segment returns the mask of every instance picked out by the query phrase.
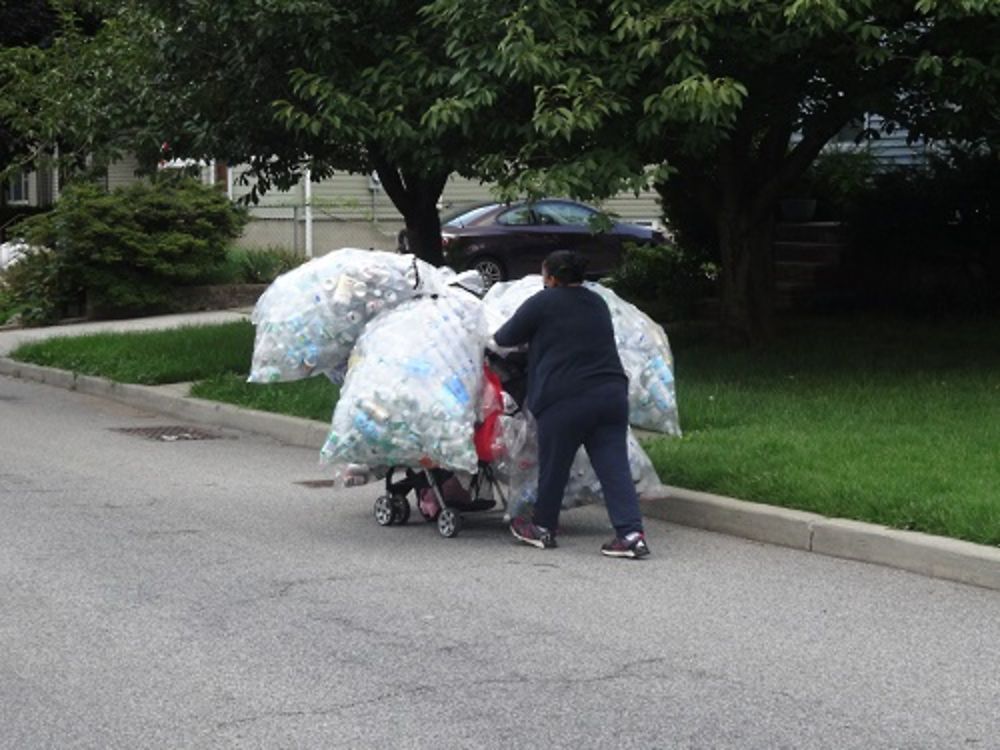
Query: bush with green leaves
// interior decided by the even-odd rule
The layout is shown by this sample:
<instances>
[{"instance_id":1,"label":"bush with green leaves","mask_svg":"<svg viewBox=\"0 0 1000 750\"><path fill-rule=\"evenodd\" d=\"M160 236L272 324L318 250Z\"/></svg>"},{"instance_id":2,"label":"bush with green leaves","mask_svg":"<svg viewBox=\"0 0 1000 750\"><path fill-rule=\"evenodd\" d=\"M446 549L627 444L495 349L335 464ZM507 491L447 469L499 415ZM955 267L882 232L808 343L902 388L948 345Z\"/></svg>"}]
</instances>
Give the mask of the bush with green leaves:
<instances>
[{"instance_id":1,"label":"bush with green leaves","mask_svg":"<svg viewBox=\"0 0 1000 750\"><path fill-rule=\"evenodd\" d=\"M237 259L241 280L247 283L271 283L280 275L302 264L306 259L299 253L281 248L271 247L267 248L235 248L231 253Z\"/></svg>"},{"instance_id":2,"label":"bush with green leaves","mask_svg":"<svg viewBox=\"0 0 1000 750\"><path fill-rule=\"evenodd\" d=\"M698 253L683 250L676 245L632 245L626 245L624 261L608 280L608 284L619 294L637 305L659 321L671 321L690 318L694 315L697 303L713 294L719 267Z\"/></svg>"},{"instance_id":3,"label":"bush with green leaves","mask_svg":"<svg viewBox=\"0 0 1000 750\"><path fill-rule=\"evenodd\" d=\"M305 262L306 258L297 252L279 247L253 248L232 246L227 249L224 262L217 267L209 269L194 282L201 285L269 284L278 276Z\"/></svg>"},{"instance_id":4,"label":"bush with green leaves","mask_svg":"<svg viewBox=\"0 0 1000 750\"><path fill-rule=\"evenodd\" d=\"M173 287L195 283L225 262L227 246L238 236L247 217L216 189L189 179L169 178L138 183L109 193L89 182L68 187L52 212L25 220L19 228L30 244L51 248L58 257L62 285L85 289L92 312L111 315L170 310Z\"/></svg>"},{"instance_id":5,"label":"bush with green leaves","mask_svg":"<svg viewBox=\"0 0 1000 750\"><path fill-rule=\"evenodd\" d=\"M803 175L803 183L807 186L802 196L818 199L817 220L846 220L859 202L864 200L872 185L879 166L878 159L867 149L823 151Z\"/></svg>"},{"instance_id":6,"label":"bush with green leaves","mask_svg":"<svg viewBox=\"0 0 1000 750\"><path fill-rule=\"evenodd\" d=\"M995 309L1000 303L1000 177L1000 152L954 147L944 154L931 157L926 165L879 173L851 212L852 271L863 302L925 312L936 312Z\"/></svg>"},{"instance_id":7,"label":"bush with green leaves","mask_svg":"<svg viewBox=\"0 0 1000 750\"><path fill-rule=\"evenodd\" d=\"M68 276L65 271L63 260L57 253L44 249L35 249L24 254L18 261L7 266L0 276L0 324L17 316L24 325L42 325L49 324L63 317L67 308L78 300L75 290L67 285Z\"/></svg>"}]
</instances>

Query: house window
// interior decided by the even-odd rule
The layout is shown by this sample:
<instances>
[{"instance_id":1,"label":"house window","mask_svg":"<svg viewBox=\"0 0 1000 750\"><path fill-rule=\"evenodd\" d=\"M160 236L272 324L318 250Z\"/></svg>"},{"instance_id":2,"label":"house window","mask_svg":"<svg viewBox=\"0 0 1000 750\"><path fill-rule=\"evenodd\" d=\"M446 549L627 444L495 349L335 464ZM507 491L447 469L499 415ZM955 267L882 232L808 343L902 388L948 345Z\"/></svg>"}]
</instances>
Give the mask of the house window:
<instances>
[{"instance_id":1,"label":"house window","mask_svg":"<svg viewBox=\"0 0 1000 750\"><path fill-rule=\"evenodd\" d=\"M23 170L19 170L12 175L7 181L4 187L7 204L29 204L29 176L27 171Z\"/></svg>"}]
</instances>

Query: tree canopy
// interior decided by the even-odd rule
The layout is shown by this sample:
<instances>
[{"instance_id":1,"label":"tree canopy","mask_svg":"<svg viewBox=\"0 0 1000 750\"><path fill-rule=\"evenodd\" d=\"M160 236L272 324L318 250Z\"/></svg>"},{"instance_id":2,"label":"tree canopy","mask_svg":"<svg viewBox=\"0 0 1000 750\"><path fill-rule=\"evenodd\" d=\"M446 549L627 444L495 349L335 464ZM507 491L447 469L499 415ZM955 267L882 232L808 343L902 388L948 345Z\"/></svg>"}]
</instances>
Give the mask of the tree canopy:
<instances>
[{"instance_id":1,"label":"tree canopy","mask_svg":"<svg viewBox=\"0 0 1000 750\"><path fill-rule=\"evenodd\" d=\"M13 100L20 112L32 111L25 128L45 126L93 152L95 134L119 148L127 144L150 159L165 157L221 160L248 165L255 196L273 187L288 188L309 168L314 179L322 179L337 170L358 173L377 171L384 189L405 218L413 248L426 260L442 262L437 202L449 174L479 175L470 169L489 144L517 140L517 130L530 127L531 90L527 87L479 80L475 72L459 69L444 48L444 32L421 14L423 3L376 0L361 4L346 0L235 0L223 4L209 0L124 0L103 3L107 16L101 34L87 41L69 30L44 60L21 57L21 70L29 72ZM44 92L55 76L63 77L60 88L72 90L57 102L46 102ZM87 60L84 71L73 66L72 58Z\"/></svg>"},{"instance_id":2,"label":"tree canopy","mask_svg":"<svg viewBox=\"0 0 1000 750\"><path fill-rule=\"evenodd\" d=\"M405 218L416 251L431 262L441 261L437 200L449 173L501 181L508 194L561 194L594 199L650 180L659 188L668 215L694 203L715 229L721 262L725 322L749 338L767 337L774 321L771 240L775 203L838 130L867 112L879 113L890 126L906 126L913 136L960 137L997 132L1000 79L1000 3L992 0L531 0L511 4L485 0L255 0L108 0L99 4L105 24L93 38L69 25L48 50L4 54L2 118L10 118L36 141L60 137L84 151L130 147L153 158L165 142L171 156L249 163L259 189L288 186L308 166L317 178L338 170L379 173L383 186Z\"/></svg>"},{"instance_id":3,"label":"tree canopy","mask_svg":"<svg viewBox=\"0 0 1000 750\"><path fill-rule=\"evenodd\" d=\"M772 327L774 290L770 239L776 201L838 131L868 112L885 116L888 127L907 126L912 136L965 137L996 128L1000 98L1000 4L992 0L672 0L537 0L512 5L483 0L434 0L429 11L449 33L449 45L462 65L503 78L532 82L536 95L532 119L537 137L505 158L507 181L518 189L605 196L621 185L621 166L636 170L644 166L660 190L667 213L694 202L715 227L721 256L723 309L727 324L751 338L767 337Z\"/></svg>"},{"instance_id":4,"label":"tree canopy","mask_svg":"<svg viewBox=\"0 0 1000 750\"><path fill-rule=\"evenodd\" d=\"M45 0L27 0L20 3L7 2L0 6L0 49L43 45L58 27L58 16ZM29 151L30 144L0 115L0 173L20 155ZM0 69L0 89L2 89L4 72Z\"/></svg>"}]
</instances>

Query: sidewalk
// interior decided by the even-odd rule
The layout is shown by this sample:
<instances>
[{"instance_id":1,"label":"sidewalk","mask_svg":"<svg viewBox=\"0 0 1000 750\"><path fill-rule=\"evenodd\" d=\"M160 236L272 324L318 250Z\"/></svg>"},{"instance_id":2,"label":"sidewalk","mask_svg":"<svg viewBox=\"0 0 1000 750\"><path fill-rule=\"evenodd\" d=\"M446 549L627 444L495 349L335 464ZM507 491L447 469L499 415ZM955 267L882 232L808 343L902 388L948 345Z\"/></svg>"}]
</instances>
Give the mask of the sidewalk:
<instances>
[{"instance_id":1,"label":"sidewalk","mask_svg":"<svg viewBox=\"0 0 1000 750\"><path fill-rule=\"evenodd\" d=\"M1000 590L1000 549L961 541L792 510L663 485L658 491L643 497L644 514L652 518L810 552L888 566L929 576ZM249 318L249 309L149 317L132 320L90 322L37 329L0 329L0 375L36 381L118 401L185 420L268 435L287 444L316 449L323 444L328 430L326 423L246 409L187 396L187 389L181 384L154 387L116 383L107 380L9 360L6 355L21 343L59 336L75 336L98 332L123 332L220 323Z\"/></svg>"}]
</instances>

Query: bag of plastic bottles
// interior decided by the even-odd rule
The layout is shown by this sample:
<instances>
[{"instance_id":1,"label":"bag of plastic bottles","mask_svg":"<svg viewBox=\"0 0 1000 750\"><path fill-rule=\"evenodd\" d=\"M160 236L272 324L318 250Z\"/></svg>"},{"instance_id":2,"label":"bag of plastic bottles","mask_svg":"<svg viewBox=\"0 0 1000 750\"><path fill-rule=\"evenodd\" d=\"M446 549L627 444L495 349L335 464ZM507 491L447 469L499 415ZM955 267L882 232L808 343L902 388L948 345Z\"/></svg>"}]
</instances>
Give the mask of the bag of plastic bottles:
<instances>
[{"instance_id":1,"label":"bag of plastic bottles","mask_svg":"<svg viewBox=\"0 0 1000 750\"><path fill-rule=\"evenodd\" d=\"M681 436L673 371L674 363L669 341L663 328L632 304L624 300L608 288L598 283L586 282L585 286L601 296L605 300L611 314L619 356L629 380L630 423L636 427ZM489 330L491 335L510 318L522 303L543 289L542 276L531 275L517 281L494 284L483 298Z\"/></svg>"},{"instance_id":2,"label":"bag of plastic bottles","mask_svg":"<svg viewBox=\"0 0 1000 750\"><path fill-rule=\"evenodd\" d=\"M502 459L498 463L497 472L509 485L510 494L508 510L512 517L528 513L537 500L538 466L537 425L529 412L520 412L514 415L501 417L501 431L505 445ZM562 508L566 509L604 502L601 486L584 448L581 447L574 459L563 497ZM637 492L641 494L658 486L659 478L652 463L630 429L627 438L630 472Z\"/></svg>"},{"instance_id":3,"label":"bag of plastic bottles","mask_svg":"<svg viewBox=\"0 0 1000 750\"><path fill-rule=\"evenodd\" d=\"M630 423L634 426L675 436L681 436L674 378L674 362L668 338L663 328L635 306L621 298L614 292L601 284L588 282L584 285L600 295L606 302L611 313L619 355L629 380L629 399Z\"/></svg>"},{"instance_id":4,"label":"bag of plastic bottles","mask_svg":"<svg viewBox=\"0 0 1000 750\"><path fill-rule=\"evenodd\" d=\"M355 463L370 466L438 467L455 471L475 472L478 464L473 438L483 387L485 324L479 299L457 290L432 298L412 299L370 321L355 345L321 458L328 463Z\"/></svg>"},{"instance_id":5,"label":"bag of plastic bottles","mask_svg":"<svg viewBox=\"0 0 1000 750\"><path fill-rule=\"evenodd\" d=\"M389 310L414 297L441 291L445 282L439 270L413 256L380 251L344 248L314 259L278 277L257 301L251 320L257 328L249 382L291 381L322 373L339 383L352 348L368 322L381 312Z\"/></svg>"},{"instance_id":6,"label":"bag of plastic bottles","mask_svg":"<svg viewBox=\"0 0 1000 750\"><path fill-rule=\"evenodd\" d=\"M534 274L515 281L493 283L482 298L488 329L491 335L503 325L525 301L535 294L543 290L542 276ZM493 346L497 352L504 352L509 351L502 348Z\"/></svg>"},{"instance_id":7,"label":"bag of plastic bottles","mask_svg":"<svg viewBox=\"0 0 1000 750\"><path fill-rule=\"evenodd\" d=\"M564 495L562 507L569 508L604 502L601 486L596 474L587 456L585 449L581 448L574 459ZM651 461L630 429L627 440L630 473L637 493L641 494L659 485L659 479Z\"/></svg>"}]
</instances>

